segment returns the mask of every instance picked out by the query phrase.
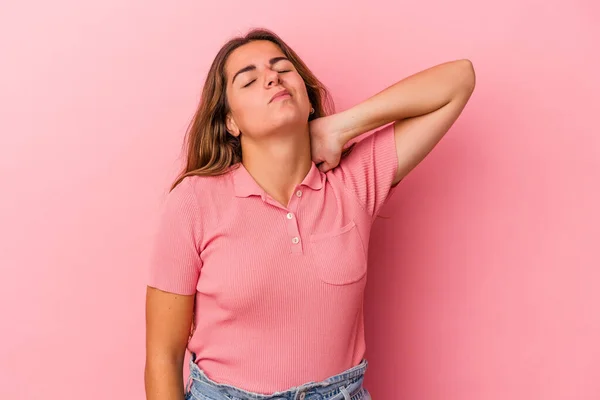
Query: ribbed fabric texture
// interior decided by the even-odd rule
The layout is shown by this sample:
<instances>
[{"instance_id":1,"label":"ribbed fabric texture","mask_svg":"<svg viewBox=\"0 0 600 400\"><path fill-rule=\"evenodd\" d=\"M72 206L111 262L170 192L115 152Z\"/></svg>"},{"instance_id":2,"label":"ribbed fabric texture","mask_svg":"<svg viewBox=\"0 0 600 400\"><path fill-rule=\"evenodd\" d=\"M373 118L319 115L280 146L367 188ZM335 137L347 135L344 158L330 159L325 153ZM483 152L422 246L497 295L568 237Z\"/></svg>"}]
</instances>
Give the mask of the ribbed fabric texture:
<instances>
[{"instance_id":1,"label":"ribbed fabric texture","mask_svg":"<svg viewBox=\"0 0 600 400\"><path fill-rule=\"evenodd\" d=\"M167 197L159 222L149 272L149 285L168 292L187 295L196 294L196 329L187 349L196 354L198 364L211 379L250 391L266 394L289 389L307 382L323 380L358 364L365 355L363 301L367 267L367 251L372 221L393 190L391 184L398 166L392 125L388 125L360 141L335 170L323 174L314 164L302 183L297 186L287 205L281 205L264 192L242 165L219 177L186 177Z\"/></svg>"}]
</instances>

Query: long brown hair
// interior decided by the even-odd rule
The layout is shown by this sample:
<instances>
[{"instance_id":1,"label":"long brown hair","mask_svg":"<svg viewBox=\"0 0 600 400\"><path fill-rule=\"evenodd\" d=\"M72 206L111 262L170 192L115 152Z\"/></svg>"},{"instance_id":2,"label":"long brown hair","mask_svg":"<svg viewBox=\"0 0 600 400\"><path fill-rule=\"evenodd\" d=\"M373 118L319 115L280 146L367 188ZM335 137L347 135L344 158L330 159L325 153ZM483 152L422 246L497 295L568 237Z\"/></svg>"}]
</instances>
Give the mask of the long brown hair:
<instances>
[{"instance_id":1,"label":"long brown hair","mask_svg":"<svg viewBox=\"0 0 600 400\"><path fill-rule=\"evenodd\" d=\"M240 139L228 133L225 122L229 109L226 96L226 85L225 64L230 54L239 47L253 41L266 40L276 44L293 64L305 83L308 97L314 111L309 117L309 121L334 112L334 105L331 96L326 88L316 77L299 57L279 36L267 29L256 27L243 36L232 38L222 46L212 63L207 75L201 96L200 102L186 133L184 143L186 150L185 167L172 185L171 190L177 186L185 177L194 175L211 176L223 174L232 166L240 162L242 158ZM345 156L352 148L346 148L341 156Z\"/></svg>"}]
</instances>

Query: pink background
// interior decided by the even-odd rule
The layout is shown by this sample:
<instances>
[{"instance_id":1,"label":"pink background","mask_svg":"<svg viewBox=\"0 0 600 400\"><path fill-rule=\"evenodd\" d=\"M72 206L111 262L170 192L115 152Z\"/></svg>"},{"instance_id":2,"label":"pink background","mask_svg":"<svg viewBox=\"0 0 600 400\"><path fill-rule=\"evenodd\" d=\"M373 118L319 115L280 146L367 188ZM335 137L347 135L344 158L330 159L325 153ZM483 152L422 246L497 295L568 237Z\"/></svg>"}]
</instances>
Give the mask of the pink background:
<instances>
[{"instance_id":1,"label":"pink background","mask_svg":"<svg viewBox=\"0 0 600 400\"><path fill-rule=\"evenodd\" d=\"M0 191L0 305L1 309L0 399L143 399L145 265L157 208L177 168L182 135L193 112L209 62L225 39L252 26L269 26L291 44L332 91L339 110L351 106L409 74L449 59L469 57L476 67L478 86L465 112L436 150L408 177L384 211L390 219L379 219L374 227L366 308L369 368L366 385L375 399L480 400L596 400L600 398L600 212L600 137L597 122L600 106L598 6L592 1L412 1L370 1L350 8L347 1L252 2L156 1L109 0L108 1L3 2L0 8Z\"/></svg>"}]
</instances>

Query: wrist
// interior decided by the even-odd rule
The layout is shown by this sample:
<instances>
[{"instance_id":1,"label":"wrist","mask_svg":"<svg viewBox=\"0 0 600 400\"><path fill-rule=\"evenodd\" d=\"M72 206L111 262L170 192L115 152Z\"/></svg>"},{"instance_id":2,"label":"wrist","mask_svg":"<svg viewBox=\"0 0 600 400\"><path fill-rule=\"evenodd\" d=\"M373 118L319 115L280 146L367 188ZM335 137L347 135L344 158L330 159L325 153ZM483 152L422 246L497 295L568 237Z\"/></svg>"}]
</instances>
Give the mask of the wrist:
<instances>
[{"instance_id":1,"label":"wrist","mask_svg":"<svg viewBox=\"0 0 600 400\"><path fill-rule=\"evenodd\" d=\"M355 106L336 114L338 121L336 122L337 130L340 136L340 139L344 145L349 141L365 133L377 128L386 123L386 121L381 119L376 109L371 102L373 102L368 100Z\"/></svg>"},{"instance_id":2,"label":"wrist","mask_svg":"<svg viewBox=\"0 0 600 400\"><path fill-rule=\"evenodd\" d=\"M348 143L348 142L361 134L360 129L360 120L358 119L354 108L351 108L340 112L334 115L335 119L336 132L343 147Z\"/></svg>"}]
</instances>

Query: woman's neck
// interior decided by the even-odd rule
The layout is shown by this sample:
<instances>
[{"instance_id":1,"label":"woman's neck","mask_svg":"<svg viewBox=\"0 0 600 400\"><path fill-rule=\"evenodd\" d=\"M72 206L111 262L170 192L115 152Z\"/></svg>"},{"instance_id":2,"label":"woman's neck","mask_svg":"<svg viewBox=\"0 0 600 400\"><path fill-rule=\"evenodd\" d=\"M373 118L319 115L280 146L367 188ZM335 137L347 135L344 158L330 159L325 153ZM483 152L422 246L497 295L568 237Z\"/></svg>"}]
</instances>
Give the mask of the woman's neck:
<instances>
[{"instance_id":1,"label":"woman's neck","mask_svg":"<svg viewBox=\"0 0 600 400\"><path fill-rule=\"evenodd\" d=\"M310 170L312 165L309 135L308 131L283 134L274 134L261 139L260 142L251 141L246 138L242 138L243 165L254 179L271 197L286 207L296 185L302 182Z\"/></svg>"}]
</instances>

